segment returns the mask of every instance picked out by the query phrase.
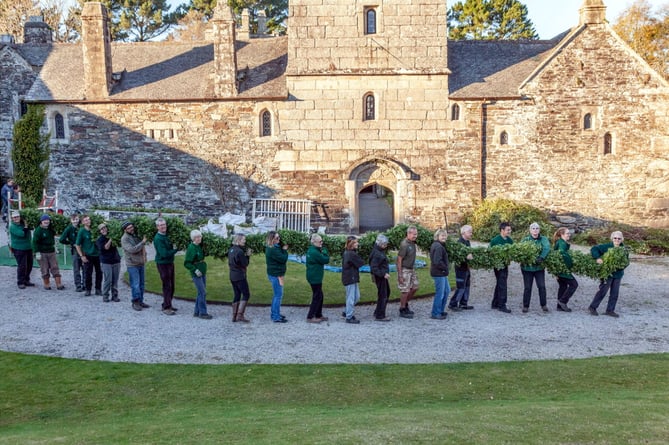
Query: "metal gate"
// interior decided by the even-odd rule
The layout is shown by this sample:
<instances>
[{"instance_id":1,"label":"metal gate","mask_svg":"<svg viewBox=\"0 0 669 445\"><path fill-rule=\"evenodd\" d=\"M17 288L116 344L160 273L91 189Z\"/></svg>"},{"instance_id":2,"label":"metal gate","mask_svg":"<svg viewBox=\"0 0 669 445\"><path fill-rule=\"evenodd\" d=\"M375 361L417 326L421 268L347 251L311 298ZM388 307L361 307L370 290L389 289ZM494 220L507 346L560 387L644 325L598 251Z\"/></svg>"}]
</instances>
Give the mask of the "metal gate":
<instances>
[{"instance_id":1,"label":"metal gate","mask_svg":"<svg viewBox=\"0 0 669 445\"><path fill-rule=\"evenodd\" d=\"M309 200L287 200L265 199L253 199L252 219L263 216L277 219L277 229L286 229L295 231L308 233L311 229L311 221L310 221L312 202Z\"/></svg>"}]
</instances>

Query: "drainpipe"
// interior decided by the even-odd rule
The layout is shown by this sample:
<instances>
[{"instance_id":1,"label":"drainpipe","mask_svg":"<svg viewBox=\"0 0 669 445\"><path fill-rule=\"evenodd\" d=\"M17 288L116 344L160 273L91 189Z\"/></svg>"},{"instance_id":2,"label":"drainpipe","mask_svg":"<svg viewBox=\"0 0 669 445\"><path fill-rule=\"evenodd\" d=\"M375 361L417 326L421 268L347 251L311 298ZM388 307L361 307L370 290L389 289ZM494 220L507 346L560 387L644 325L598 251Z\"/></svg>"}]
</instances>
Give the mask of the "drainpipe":
<instances>
[{"instance_id":1,"label":"drainpipe","mask_svg":"<svg viewBox=\"0 0 669 445\"><path fill-rule=\"evenodd\" d=\"M482 200L486 198L487 194L486 176L487 154L487 111L486 106L493 103L484 98L481 103L480 110L480 162L479 171L480 199Z\"/></svg>"}]
</instances>

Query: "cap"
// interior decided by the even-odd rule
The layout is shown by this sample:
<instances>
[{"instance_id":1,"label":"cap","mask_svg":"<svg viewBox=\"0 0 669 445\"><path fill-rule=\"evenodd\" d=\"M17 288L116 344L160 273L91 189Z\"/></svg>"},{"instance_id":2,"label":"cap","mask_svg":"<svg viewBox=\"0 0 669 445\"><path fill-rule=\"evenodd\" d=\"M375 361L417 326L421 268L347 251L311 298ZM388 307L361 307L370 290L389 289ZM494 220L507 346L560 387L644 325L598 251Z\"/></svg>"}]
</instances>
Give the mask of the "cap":
<instances>
[{"instance_id":1,"label":"cap","mask_svg":"<svg viewBox=\"0 0 669 445\"><path fill-rule=\"evenodd\" d=\"M13 218L14 217L20 217L20 212L15 210L14 209L11 213L11 217Z\"/></svg>"},{"instance_id":2,"label":"cap","mask_svg":"<svg viewBox=\"0 0 669 445\"><path fill-rule=\"evenodd\" d=\"M49 215L45 214L43 214L40 218L40 222L47 220L50 220L51 219Z\"/></svg>"},{"instance_id":3,"label":"cap","mask_svg":"<svg viewBox=\"0 0 669 445\"><path fill-rule=\"evenodd\" d=\"M530 225L530 229L540 229L540 225L537 223L535 222Z\"/></svg>"},{"instance_id":4,"label":"cap","mask_svg":"<svg viewBox=\"0 0 669 445\"><path fill-rule=\"evenodd\" d=\"M100 229L105 228L107 227L107 224L106 223L102 223L98 225L98 230L102 230Z\"/></svg>"},{"instance_id":5,"label":"cap","mask_svg":"<svg viewBox=\"0 0 669 445\"><path fill-rule=\"evenodd\" d=\"M127 227L133 225L132 222L128 221L124 221L122 224L121 228L125 231Z\"/></svg>"}]
</instances>

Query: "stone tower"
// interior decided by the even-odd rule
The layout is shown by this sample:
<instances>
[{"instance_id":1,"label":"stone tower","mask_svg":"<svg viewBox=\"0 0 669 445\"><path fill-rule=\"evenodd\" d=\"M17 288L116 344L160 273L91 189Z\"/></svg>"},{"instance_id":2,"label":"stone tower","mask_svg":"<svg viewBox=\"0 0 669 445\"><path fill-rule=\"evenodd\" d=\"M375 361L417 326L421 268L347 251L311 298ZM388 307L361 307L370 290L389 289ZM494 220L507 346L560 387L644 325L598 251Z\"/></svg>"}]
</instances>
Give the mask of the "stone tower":
<instances>
[{"instance_id":1,"label":"stone tower","mask_svg":"<svg viewBox=\"0 0 669 445\"><path fill-rule=\"evenodd\" d=\"M592 24L601 24L606 22L606 7L604 4L603 0L584 0L579 12L580 16L579 25Z\"/></svg>"},{"instance_id":2,"label":"stone tower","mask_svg":"<svg viewBox=\"0 0 669 445\"><path fill-rule=\"evenodd\" d=\"M88 2L84 4L81 16L82 24L82 39L84 74L84 92L86 100L93 100L108 99L111 87L112 64L111 55L111 40L109 31L107 10L102 3Z\"/></svg>"},{"instance_id":3,"label":"stone tower","mask_svg":"<svg viewBox=\"0 0 669 445\"><path fill-rule=\"evenodd\" d=\"M214 85L215 97L225 98L237 96L236 74L237 68L236 50L235 52L236 28L235 21L231 10L227 3L222 1L217 3L212 20L212 31L214 42L214 54L215 62Z\"/></svg>"}]
</instances>

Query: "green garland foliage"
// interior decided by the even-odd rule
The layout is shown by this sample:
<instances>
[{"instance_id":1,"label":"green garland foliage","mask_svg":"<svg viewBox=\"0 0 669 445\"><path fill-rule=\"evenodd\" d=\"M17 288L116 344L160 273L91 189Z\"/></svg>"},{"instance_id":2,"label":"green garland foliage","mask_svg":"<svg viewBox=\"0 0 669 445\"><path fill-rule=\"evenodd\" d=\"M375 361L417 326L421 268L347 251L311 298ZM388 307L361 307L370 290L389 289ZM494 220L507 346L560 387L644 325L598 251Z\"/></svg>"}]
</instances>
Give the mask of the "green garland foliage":
<instances>
[{"instance_id":1,"label":"green garland foliage","mask_svg":"<svg viewBox=\"0 0 669 445\"><path fill-rule=\"evenodd\" d=\"M42 192L48 176L48 161L50 153L49 142L49 135L41 134L40 129L44 120L44 106L30 104L26 114L14 125L12 159L15 171L15 181L21 188L25 196L30 200L38 202L42 199Z\"/></svg>"}]
</instances>

